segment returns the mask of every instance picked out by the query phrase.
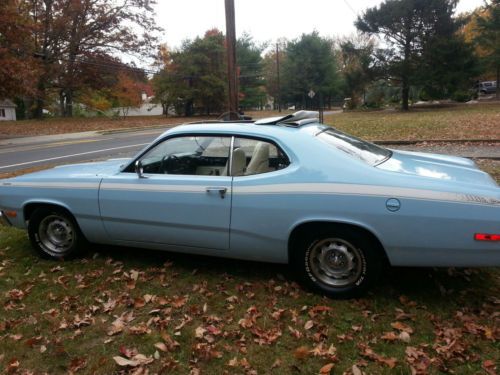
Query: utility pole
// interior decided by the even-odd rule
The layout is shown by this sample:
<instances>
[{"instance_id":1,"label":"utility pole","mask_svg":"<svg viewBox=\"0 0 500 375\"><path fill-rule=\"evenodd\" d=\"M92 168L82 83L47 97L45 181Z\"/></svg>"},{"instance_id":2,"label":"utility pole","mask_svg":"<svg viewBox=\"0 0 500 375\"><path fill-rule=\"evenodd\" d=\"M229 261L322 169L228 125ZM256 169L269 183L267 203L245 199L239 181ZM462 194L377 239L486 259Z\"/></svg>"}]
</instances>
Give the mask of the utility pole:
<instances>
[{"instance_id":1,"label":"utility pole","mask_svg":"<svg viewBox=\"0 0 500 375\"><path fill-rule=\"evenodd\" d=\"M238 119L238 91L236 61L236 44L235 21L235 13L234 0L225 0L226 30L227 59L228 71L229 105L230 119L234 120Z\"/></svg>"},{"instance_id":2,"label":"utility pole","mask_svg":"<svg viewBox=\"0 0 500 375\"><path fill-rule=\"evenodd\" d=\"M280 75L280 69L279 50L279 44L277 41L276 46L276 56L277 74L277 78L278 98L278 109L280 113L281 111L281 94Z\"/></svg>"}]
</instances>

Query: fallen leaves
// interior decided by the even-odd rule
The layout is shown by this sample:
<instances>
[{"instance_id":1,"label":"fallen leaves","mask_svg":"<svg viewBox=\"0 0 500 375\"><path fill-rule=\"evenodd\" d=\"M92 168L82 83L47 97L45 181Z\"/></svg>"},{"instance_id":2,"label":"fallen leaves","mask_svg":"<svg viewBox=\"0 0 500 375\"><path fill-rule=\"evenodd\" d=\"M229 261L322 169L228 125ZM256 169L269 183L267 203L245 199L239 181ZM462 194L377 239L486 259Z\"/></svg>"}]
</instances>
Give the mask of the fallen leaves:
<instances>
[{"instance_id":1,"label":"fallen leaves","mask_svg":"<svg viewBox=\"0 0 500 375\"><path fill-rule=\"evenodd\" d=\"M413 333L413 329L409 326L401 322L397 321L392 323L391 324L392 328L396 329L397 330L411 334Z\"/></svg>"},{"instance_id":2,"label":"fallen leaves","mask_svg":"<svg viewBox=\"0 0 500 375\"><path fill-rule=\"evenodd\" d=\"M142 354L138 354L129 359L119 356L114 356L113 359L119 366L127 366L134 367L144 365L146 365L151 363L155 360L151 357L148 357Z\"/></svg>"},{"instance_id":3,"label":"fallen leaves","mask_svg":"<svg viewBox=\"0 0 500 375\"><path fill-rule=\"evenodd\" d=\"M200 266L152 264L147 267L139 267L136 262L117 261L102 255L98 257L57 264L33 263L22 267L23 281L8 279L0 293L5 310L0 321L0 339L4 347L13 346L17 358L2 353L15 353L8 350L0 353L0 367L6 372L23 374L33 372L33 363L40 363L40 372L47 371L44 364L48 359L57 361L62 371L77 375L98 370L125 375L170 373L174 367L178 373L206 374L215 373L228 374L287 373L361 375L398 372L420 375L438 372L459 372L466 366L489 375L497 374L498 369L493 349L498 339L499 299L492 295L471 295L477 289L453 287L446 280L440 282L448 291L454 289L452 309L440 301L441 310L434 308L434 300L412 293L405 297L391 291L381 302L372 296L349 301L334 301L307 292L282 276L264 280L253 278L251 283L230 272L218 272L214 278ZM13 259L3 270L7 276L10 268L17 264ZM483 273L474 274L466 273L467 278L485 277ZM462 271L454 271L453 275L463 280ZM95 341L97 350L86 344ZM25 303L25 311L15 311ZM80 348L90 348L86 354Z\"/></svg>"},{"instance_id":4,"label":"fallen leaves","mask_svg":"<svg viewBox=\"0 0 500 375\"><path fill-rule=\"evenodd\" d=\"M390 357L386 357L382 355L380 355L374 352L374 350L370 348L367 344L362 343L357 346L360 348L360 352L361 356L371 360L385 365L392 369L396 366L397 362L398 362L396 358Z\"/></svg>"},{"instance_id":5,"label":"fallen leaves","mask_svg":"<svg viewBox=\"0 0 500 375\"><path fill-rule=\"evenodd\" d=\"M325 365L320 369L319 374L322 375L329 375L331 372L334 366L334 364L332 363L330 363Z\"/></svg>"},{"instance_id":6,"label":"fallen leaves","mask_svg":"<svg viewBox=\"0 0 500 375\"><path fill-rule=\"evenodd\" d=\"M112 336L121 333L124 329L127 324L135 319L134 315L132 311L128 311L130 312L125 312L120 316L113 321L110 328L108 329L107 334L108 336Z\"/></svg>"}]
</instances>

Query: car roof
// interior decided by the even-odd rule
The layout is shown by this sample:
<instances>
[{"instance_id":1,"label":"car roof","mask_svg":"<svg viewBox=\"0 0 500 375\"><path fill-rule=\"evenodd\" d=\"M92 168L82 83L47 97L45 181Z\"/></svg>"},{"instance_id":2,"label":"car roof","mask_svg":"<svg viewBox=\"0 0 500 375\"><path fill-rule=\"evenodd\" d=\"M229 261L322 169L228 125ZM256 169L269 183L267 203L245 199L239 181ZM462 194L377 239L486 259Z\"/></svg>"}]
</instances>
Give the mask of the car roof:
<instances>
[{"instance_id":1,"label":"car roof","mask_svg":"<svg viewBox=\"0 0 500 375\"><path fill-rule=\"evenodd\" d=\"M266 118L253 121L237 121L233 122L217 121L202 121L194 123L184 124L168 130L159 137L160 139L164 137L174 135L178 133L205 133L230 134L236 134L277 138L283 138L300 133L316 134L325 128L326 126L319 123L319 116L318 112L301 110L292 114L286 114L282 116Z\"/></svg>"},{"instance_id":2,"label":"car roof","mask_svg":"<svg viewBox=\"0 0 500 375\"><path fill-rule=\"evenodd\" d=\"M223 123L206 123L186 124L180 125L168 130L160 136L163 137L180 133L205 133L234 134L251 135L276 138L293 136L299 133L315 134L327 127L317 122L298 127L294 127L283 125L257 125L254 123L237 123L225 122Z\"/></svg>"}]
</instances>

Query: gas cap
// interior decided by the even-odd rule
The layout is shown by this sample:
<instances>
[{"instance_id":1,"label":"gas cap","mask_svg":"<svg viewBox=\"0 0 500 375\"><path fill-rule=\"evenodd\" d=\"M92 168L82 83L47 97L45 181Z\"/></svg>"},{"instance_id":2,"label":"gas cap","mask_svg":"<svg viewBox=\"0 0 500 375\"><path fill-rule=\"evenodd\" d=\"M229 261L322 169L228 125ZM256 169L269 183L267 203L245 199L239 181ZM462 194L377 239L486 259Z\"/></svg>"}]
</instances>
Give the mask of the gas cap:
<instances>
[{"instance_id":1,"label":"gas cap","mask_svg":"<svg viewBox=\"0 0 500 375\"><path fill-rule=\"evenodd\" d=\"M394 212L399 210L401 206L401 204L399 200L395 198L391 198L386 201L386 207L389 211Z\"/></svg>"}]
</instances>

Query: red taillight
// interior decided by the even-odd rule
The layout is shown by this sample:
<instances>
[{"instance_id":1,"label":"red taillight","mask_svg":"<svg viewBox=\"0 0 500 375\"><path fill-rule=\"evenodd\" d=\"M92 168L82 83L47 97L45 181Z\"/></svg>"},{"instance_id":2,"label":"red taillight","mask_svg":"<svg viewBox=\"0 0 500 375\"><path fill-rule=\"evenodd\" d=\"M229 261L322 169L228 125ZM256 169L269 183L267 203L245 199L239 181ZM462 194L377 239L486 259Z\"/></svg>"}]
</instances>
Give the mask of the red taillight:
<instances>
[{"instance_id":1,"label":"red taillight","mask_svg":"<svg viewBox=\"0 0 500 375\"><path fill-rule=\"evenodd\" d=\"M500 234L489 234L481 233L477 233L474 235L474 239L478 241L500 241Z\"/></svg>"},{"instance_id":2,"label":"red taillight","mask_svg":"<svg viewBox=\"0 0 500 375\"><path fill-rule=\"evenodd\" d=\"M5 211L5 215L11 218L16 218L17 216L17 212L15 211Z\"/></svg>"}]
</instances>

